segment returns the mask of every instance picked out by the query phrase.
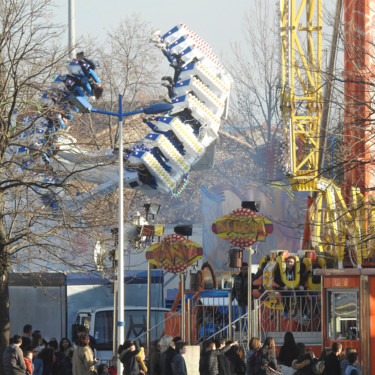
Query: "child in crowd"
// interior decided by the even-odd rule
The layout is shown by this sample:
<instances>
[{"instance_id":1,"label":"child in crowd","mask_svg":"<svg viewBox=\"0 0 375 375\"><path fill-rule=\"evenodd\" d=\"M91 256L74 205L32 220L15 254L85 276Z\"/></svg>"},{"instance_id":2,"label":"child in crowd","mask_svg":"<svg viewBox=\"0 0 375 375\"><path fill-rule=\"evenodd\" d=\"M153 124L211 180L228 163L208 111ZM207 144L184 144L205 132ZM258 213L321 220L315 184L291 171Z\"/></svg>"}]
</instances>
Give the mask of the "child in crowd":
<instances>
[{"instance_id":1,"label":"child in crowd","mask_svg":"<svg viewBox=\"0 0 375 375\"><path fill-rule=\"evenodd\" d=\"M24 361L26 365L26 374L28 375L32 375L33 373L34 368L32 360L33 360L33 353L31 348L27 348L24 352Z\"/></svg>"}]
</instances>

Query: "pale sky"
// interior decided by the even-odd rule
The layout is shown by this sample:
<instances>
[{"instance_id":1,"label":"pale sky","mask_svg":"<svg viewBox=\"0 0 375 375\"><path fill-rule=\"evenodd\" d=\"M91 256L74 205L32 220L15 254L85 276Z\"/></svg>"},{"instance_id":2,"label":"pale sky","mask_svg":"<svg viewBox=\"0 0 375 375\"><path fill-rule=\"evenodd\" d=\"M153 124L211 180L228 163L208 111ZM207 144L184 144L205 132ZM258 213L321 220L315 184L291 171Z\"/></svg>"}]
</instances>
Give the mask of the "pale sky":
<instances>
[{"instance_id":1,"label":"pale sky","mask_svg":"<svg viewBox=\"0 0 375 375\"><path fill-rule=\"evenodd\" d=\"M119 0L75 0L76 28L76 39L89 35L98 36L110 27L116 27L121 20L135 13L140 14L142 20L149 22L152 29L160 29L163 33L180 23L184 23L213 47L215 53L220 57L224 54L230 54L230 43L237 41L243 41L241 30L244 13L249 10L252 0L191 0L187 1L175 0L137 0L133 1ZM57 23L68 23L68 0L55 0L56 7L55 11ZM276 1L267 0L270 6L276 7Z\"/></svg>"}]
</instances>

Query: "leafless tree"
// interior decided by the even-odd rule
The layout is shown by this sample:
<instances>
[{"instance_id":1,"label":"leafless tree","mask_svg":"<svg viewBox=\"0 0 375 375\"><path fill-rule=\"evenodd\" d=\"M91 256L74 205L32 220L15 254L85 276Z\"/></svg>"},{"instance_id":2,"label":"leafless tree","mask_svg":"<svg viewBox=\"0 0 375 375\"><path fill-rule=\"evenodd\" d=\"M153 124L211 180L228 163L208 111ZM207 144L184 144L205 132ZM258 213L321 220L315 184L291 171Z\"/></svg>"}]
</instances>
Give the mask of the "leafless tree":
<instances>
[{"instance_id":1,"label":"leafless tree","mask_svg":"<svg viewBox=\"0 0 375 375\"><path fill-rule=\"evenodd\" d=\"M232 47L234 60L229 69L234 79L234 93L231 105L231 116L230 120L231 132L235 132L237 137L239 136L251 147L246 151L251 153L254 163L263 171L267 170L266 161L270 162L265 155L275 154L279 148L278 141L280 137L281 117L279 109L280 105L280 80L279 63L280 39L278 35L277 8L260 1L256 1L245 15L243 22L243 32L246 42L244 46L235 43ZM267 173L269 179L274 179L275 175L271 173Z\"/></svg>"},{"instance_id":2,"label":"leafless tree","mask_svg":"<svg viewBox=\"0 0 375 375\"><path fill-rule=\"evenodd\" d=\"M106 41L98 55L101 61L101 70L106 91L104 98L102 108L109 111L117 110L119 93L123 98L123 112L133 111L148 102L153 101L161 94L160 85L160 62L163 58L160 52L150 44L151 29L149 25L140 19L139 15L133 15L120 21L120 23L108 31ZM131 135L129 142L142 138L145 129L132 119L125 118L126 135ZM117 122L115 118L107 118L106 122L111 148L117 143L118 135Z\"/></svg>"},{"instance_id":3,"label":"leafless tree","mask_svg":"<svg viewBox=\"0 0 375 375\"><path fill-rule=\"evenodd\" d=\"M88 249L100 237L96 230L99 224L94 218L98 218L98 210L95 217L90 211L90 207L81 210L76 197L77 193L84 193L95 185L90 181L80 181L76 177L79 173L89 175L90 171L104 165L113 164L113 160L101 158L94 161L82 151L80 163L75 159L69 163L63 163L60 155L72 148L78 156L79 148L74 138L61 132L47 132L45 127L38 125L38 121L55 121L55 109L40 100L41 95L49 90L55 74L63 71L63 65L67 60L67 50L59 44L63 29L50 23L52 6L52 2L48 0L4 0L0 5L1 30L0 35L0 255L0 353L9 342L9 294L8 289L9 271L36 271L63 269L64 267L86 269L94 269L92 254ZM66 201L71 202L68 209L63 208ZM38 131L44 131L43 136L38 135Z\"/></svg>"}]
</instances>

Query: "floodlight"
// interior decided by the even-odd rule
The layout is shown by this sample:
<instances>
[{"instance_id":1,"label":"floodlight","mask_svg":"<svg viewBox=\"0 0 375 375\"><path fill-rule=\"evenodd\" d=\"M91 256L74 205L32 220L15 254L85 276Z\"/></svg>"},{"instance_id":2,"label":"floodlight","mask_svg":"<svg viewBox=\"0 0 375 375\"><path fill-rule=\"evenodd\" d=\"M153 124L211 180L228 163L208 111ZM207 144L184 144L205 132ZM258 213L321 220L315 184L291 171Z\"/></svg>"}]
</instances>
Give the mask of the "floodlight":
<instances>
[{"instance_id":1,"label":"floodlight","mask_svg":"<svg viewBox=\"0 0 375 375\"><path fill-rule=\"evenodd\" d=\"M260 201L242 201L241 206L243 208L249 209L256 212L259 212L261 203Z\"/></svg>"},{"instance_id":2,"label":"floodlight","mask_svg":"<svg viewBox=\"0 0 375 375\"><path fill-rule=\"evenodd\" d=\"M189 224L191 225L181 225L174 227L174 232L183 236L190 236L192 235L192 231L193 225Z\"/></svg>"},{"instance_id":3,"label":"floodlight","mask_svg":"<svg viewBox=\"0 0 375 375\"><path fill-rule=\"evenodd\" d=\"M148 214L156 215L159 212L161 205L153 203L146 203L148 204L144 204L144 208L146 212L146 216Z\"/></svg>"}]
</instances>

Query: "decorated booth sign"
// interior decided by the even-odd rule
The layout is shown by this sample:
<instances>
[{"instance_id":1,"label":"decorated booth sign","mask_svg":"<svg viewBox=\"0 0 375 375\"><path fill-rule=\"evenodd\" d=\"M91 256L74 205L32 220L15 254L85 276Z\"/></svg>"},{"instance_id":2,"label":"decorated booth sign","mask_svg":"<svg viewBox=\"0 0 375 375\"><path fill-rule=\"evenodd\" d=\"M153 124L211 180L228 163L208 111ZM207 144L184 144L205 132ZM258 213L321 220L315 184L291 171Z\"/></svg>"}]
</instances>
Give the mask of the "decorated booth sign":
<instances>
[{"instance_id":1,"label":"decorated booth sign","mask_svg":"<svg viewBox=\"0 0 375 375\"><path fill-rule=\"evenodd\" d=\"M150 247L146 252L146 258L150 263L171 273L179 273L183 271L202 257L203 251L201 245L189 240L181 235L177 234L171 234L166 236L159 242Z\"/></svg>"},{"instance_id":2,"label":"decorated booth sign","mask_svg":"<svg viewBox=\"0 0 375 375\"><path fill-rule=\"evenodd\" d=\"M273 232L273 226L272 222L249 209L243 208L235 210L228 215L226 215L212 223L212 231L217 235L223 239L229 241L232 245L242 247L248 247L256 242L264 239Z\"/></svg>"}]
</instances>

